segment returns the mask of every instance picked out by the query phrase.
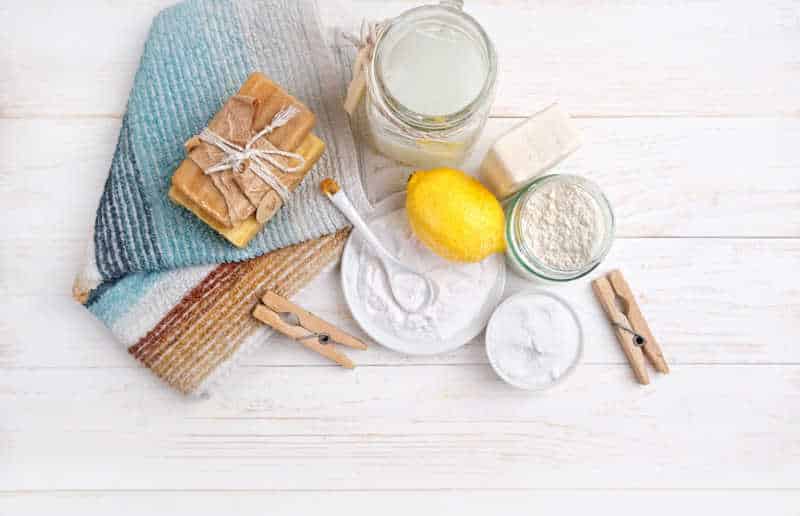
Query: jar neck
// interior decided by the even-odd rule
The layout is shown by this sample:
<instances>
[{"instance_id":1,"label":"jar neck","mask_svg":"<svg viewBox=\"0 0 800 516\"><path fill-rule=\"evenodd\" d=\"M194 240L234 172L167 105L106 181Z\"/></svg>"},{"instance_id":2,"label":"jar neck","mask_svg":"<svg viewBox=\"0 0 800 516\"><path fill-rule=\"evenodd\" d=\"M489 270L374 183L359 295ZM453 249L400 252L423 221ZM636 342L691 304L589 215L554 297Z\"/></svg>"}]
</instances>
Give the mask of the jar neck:
<instances>
[{"instance_id":1,"label":"jar neck","mask_svg":"<svg viewBox=\"0 0 800 516\"><path fill-rule=\"evenodd\" d=\"M470 16L461 11L462 1L458 0L451 1L443 0L440 6L424 6L409 10L387 23L382 29L378 36L373 57L368 67L367 84L371 100L375 106L387 118L417 130L426 131L444 131L460 128L477 113L486 108L493 95L496 76L496 56L494 46L481 26ZM407 30L413 24L444 12L451 23L459 29L468 31L480 46L486 60L486 72L481 90L475 98L458 111L447 114L430 114L417 112L405 106L390 93L383 72L383 61L385 57L387 35L391 35L393 31Z\"/></svg>"}]
</instances>

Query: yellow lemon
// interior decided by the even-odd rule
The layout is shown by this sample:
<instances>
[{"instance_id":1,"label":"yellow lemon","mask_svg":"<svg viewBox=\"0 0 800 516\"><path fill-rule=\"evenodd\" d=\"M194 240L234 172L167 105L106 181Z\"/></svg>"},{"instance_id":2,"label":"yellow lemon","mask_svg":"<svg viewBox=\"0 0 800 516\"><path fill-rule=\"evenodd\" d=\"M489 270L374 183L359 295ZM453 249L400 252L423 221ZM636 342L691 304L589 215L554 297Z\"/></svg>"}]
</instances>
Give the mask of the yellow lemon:
<instances>
[{"instance_id":1,"label":"yellow lemon","mask_svg":"<svg viewBox=\"0 0 800 516\"><path fill-rule=\"evenodd\" d=\"M435 253L450 261L477 262L492 254L505 250L504 228L505 220L503 209L494 195L478 181L463 172L447 168L439 168L430 170L414 172L409 180L407 188L406 209L411 228L416 236Z\"/></svg>"}]
</instances>

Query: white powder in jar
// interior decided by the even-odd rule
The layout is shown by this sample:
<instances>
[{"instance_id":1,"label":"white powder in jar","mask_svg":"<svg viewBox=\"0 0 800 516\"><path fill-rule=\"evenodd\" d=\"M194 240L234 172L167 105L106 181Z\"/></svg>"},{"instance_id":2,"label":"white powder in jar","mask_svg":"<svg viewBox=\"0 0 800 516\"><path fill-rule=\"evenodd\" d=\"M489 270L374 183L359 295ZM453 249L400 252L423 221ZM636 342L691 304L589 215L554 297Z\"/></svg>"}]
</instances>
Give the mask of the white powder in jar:
<instances>
[{"instance_id":1,"label":"white powder in jar","mask_svg":"<svg viewBox=\"0 0 800 516\"><path fill-rule=\"evenodd\" d=\"M604 236L604 220L601 208L593 196L580 185L561 180L551 180L538 188L526 199L519 213L520 235L523 245L539 260L549 267L561 271L575 271L585 266L597 255Z\"/></svg>"},{"instance_id":2,"label":"white powder in jar","mask_svg":"<svg viewBox=\"0 0 800 516\"><path fill-rule=\"evenodd\" d=\"M505 301L494 313L486 331L487 352L491 363L500 376L513 385L527 389L539 389L550 386L566 374L579 359L582 343L582 333L577 317L564 301L552 294L541 291L519 293Z\"/></svg>"},{"instance_id":3,"label":"white powder in jar","mask_svg":"<svg viewBox=\"0 0 800 516\"><path fill-rule=\"evenodd\" d=\"M502 267L502 259L489 259L476 263L458 263L448 261L436 255L414 236L407 219L405 209L401 209L369 222L370 227L388 251L400 261L415 270L426 275L437 285L438 293L436 301L419 313L412 313L402 308L394 299L389 281L381 263L368 245L361 241L357 250L357 292L371 321L387 333L406 339L445 340L462 330L479 316L491 293ZM403 290L418 288L417 282L405 282L402 275L395 275L396 286ZM404 297L414 294L409 291Z\"/></svg>"}]
</instances>

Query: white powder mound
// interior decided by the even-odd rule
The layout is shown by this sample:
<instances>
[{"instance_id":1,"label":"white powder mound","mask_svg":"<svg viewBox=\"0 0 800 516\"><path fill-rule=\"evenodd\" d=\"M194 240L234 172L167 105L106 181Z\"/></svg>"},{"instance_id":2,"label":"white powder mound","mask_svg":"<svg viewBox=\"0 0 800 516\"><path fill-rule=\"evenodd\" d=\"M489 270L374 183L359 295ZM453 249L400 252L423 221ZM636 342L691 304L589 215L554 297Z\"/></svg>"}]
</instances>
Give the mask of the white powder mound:
<instances>
[{"instance_id":1,"label":"white powder mound","mask_svg":"<svg viewBox=\"0 0 800 516\"><path fill-rule=\"evenodd\" d=\"M526 200L520 211L521 237L526 247L541 261L546 265L560 271L574 271L580 269L592 260L599 250L603 236L603 214L596 200L580 186L560 181L553 181L544 185Z\"/></svg>"},{"instance_id":2,"label":"white powder mound","mask_svg":"<svg viewBox=\"0 0 800 516\"><path fill-rule=\"evenodd\" d=\"M381 263L368 246L362 240L357 251L358 271L357 291L371 320L385 331L403 338L444 340L467 327L471 321L478 317L491 292L499 272L500 260L487 260L477 263L460 263L450 262L436 255L426 247L413 234L403 208L370 222L370 227L391 254L414 270L427 275L438 287L439 293L436 301L420 313L411 313L403 309L393 298L388 279ZM412 287L411 282L404 284L401 275L394 280L401 281L400 288ZM410 292L403 297L413 297Z\"/></svg>"},{"instance_id":3,"label":"white powder mound","mask_svg":"<svg viewBox=\"0 0 800 516\"><path fill-rule=\"evenodd\" d=\"M573 314L558 298L542 293L526 293L511 298L497 309L488 326L486 338L490 358L495 368L512 383L525 388L536 389L551 385L570 369L580 355L581 336L578 324Z\"/></svg>"}]
</instances>

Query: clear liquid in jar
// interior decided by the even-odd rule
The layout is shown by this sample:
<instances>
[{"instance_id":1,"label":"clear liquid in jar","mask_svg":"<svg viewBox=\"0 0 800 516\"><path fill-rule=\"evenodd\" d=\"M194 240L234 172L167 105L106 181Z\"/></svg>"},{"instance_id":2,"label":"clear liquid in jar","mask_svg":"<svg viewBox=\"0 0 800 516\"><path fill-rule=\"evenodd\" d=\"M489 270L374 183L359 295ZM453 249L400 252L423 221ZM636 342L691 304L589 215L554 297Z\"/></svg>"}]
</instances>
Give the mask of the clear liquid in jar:
<instances>
[{"instance_id":1,"label":"clear liquid in jar","mask_svg":"<svg viewBox=\"0 0 800 516\"><path fill-rule=\"evenodd\" d=\"M450 115L461 111L478 98L486 82L488 67L484 53L479 43L459 28L442 24L434 19L421 23L393 38L382 62L381 74L388 92L405 108L419 114L433 117Z\"/></svg>"}]
</instances>

